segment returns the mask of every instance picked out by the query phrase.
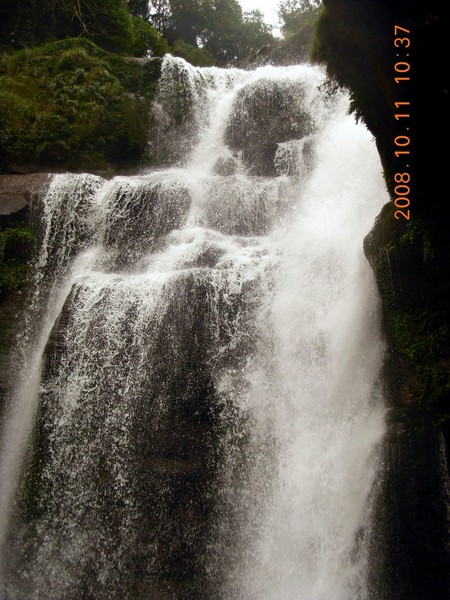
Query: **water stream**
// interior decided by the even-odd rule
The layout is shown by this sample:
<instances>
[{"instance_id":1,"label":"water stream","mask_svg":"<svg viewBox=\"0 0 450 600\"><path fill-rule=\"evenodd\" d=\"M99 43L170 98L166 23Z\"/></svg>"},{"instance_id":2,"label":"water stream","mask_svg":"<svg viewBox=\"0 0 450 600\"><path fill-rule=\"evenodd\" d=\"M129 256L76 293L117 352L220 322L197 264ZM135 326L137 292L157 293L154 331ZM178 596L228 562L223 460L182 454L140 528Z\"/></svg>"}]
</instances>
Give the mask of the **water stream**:
<instances>
[{"instance_id":1,"label":"water stream","mask_svg":"<svg viewBox=\"0 0 450 600\"><path fill-rule=\"evenodd\" d=\"M165 58L155 113L159 124L157 153L162 167L141 174L105 180L94 175L55 175L41 204L42 243L22 348L23 366L15 391L2 456L1 534L3 595L7 599L78 600L83 599L352 600L369 598L367 571L370 560L367 541L385 410L378 383L384 347L380 331L379 302L372 273L362 253L362 241L387 198L376 148L367 130L349 115L345 92L329 97L321 89L325 74L317 66L267 67L249 71L192 68L181 59Z\"/></svg>"}]
</instances>

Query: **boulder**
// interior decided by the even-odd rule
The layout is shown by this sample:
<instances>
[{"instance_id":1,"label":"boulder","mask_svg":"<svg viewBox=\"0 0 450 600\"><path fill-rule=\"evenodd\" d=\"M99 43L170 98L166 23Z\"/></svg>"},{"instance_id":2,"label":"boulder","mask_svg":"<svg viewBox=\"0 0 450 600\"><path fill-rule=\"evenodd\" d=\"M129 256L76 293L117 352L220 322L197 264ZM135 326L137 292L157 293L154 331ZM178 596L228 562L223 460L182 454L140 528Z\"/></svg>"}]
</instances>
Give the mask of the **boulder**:
<instances>
[{"instance_id":1,"label":"boulder","mask_svg":"<svg viewBox=\"0 0 450 600\"><path fill-rule=\"evenodd\" d=\"M226 127L225 140L228 146L234 151L241 151L243 161L249 170L251 174L271 176L276 174L274 163L274 159L278 144L292 140L299 140L311 134L315 128L314 122L305 102L305 91L301 83L288 80L282 80L278 81L261 79L245 87L238 93Z\"/></svg>"},{"instance_id":2,"label":"boulder","mask_svg":"<svg viewBox=\"0 0 450 600\"><path fill-rule=\"evenodd\" d=\"M23 175L0 175L0 216L8 216L20 211L27 206L32 200L40 195L45 187L50 181L51 175L47 173L35 173Z\"/></svg>"}]
</instances>

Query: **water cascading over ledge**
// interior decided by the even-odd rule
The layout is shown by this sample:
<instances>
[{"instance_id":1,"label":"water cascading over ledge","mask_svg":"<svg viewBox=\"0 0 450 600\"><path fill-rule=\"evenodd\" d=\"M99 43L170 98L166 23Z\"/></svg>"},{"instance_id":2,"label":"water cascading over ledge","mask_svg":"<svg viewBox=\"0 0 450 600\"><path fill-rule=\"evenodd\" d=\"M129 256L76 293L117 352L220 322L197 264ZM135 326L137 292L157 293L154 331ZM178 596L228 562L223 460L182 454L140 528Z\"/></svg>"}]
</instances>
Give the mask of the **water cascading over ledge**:
<instances>
[{"instance_id":1,"label":"water cascading over ledge","mask_svg":"<svg viewBox=\"0 0 450 600\"><path fill-rule=\"evenodd\" d=\"M158 153L163 167L141 175L104 180L90 175L55 175L41 204L42 244L27 321L31 332L23 341L24 376L16 387L2 458L2 587L7 599L262 599L350 600L368 598L368 539L373 491L384 424L384 407L377 382L384 350L372 273L362 254L362 240L386 198L379 161L368 132L347 115L348 99L343 93L328 99L320 90L324 73L314 66L266 67L251 72L192 68L180 59L165 58L156 110L160 124Z\"/></svg>"}]
</instances>

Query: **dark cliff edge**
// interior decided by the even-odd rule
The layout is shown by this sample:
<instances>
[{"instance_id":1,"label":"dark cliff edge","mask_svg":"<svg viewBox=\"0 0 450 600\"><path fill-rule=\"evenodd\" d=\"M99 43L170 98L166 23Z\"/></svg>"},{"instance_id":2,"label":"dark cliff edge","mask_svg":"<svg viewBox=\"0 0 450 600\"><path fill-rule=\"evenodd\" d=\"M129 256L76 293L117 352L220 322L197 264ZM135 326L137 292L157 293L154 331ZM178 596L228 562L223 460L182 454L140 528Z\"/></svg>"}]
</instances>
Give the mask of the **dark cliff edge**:
<instances>
[{"instance_id":1,"label":"dark cliff edge","mask_svg":"<svg viewBox=\"0 0 450 600\"><path fill-rule=\"evenodd\" d=\"M14 370L12 351L20 328L23 309L30 284L30 275L33 269L33 260L38 246L38 233L29 207L45 190L50 179L50 175L43 173L26 175L0 175L0 421L3 413L3 405L9 389L10 375Z\"/></svg>"},{"instance_id":2,"label":"dark cliff edge","mask_svg":"<svg viewBox=\"0 0 450 600\"><path fill-rule=\"evenodd\" d=\"M316 28L313 52L314 60L325 63L331 80L350 89L352 112L363 121L374 136L392 201L383 208L364 244L365 253L374 271L383 303L384 325L388 348L384 372L390 411L372 541L373 548L372 595L374 599L442 599L450 597L449 483L448 468L450 441L450 249L448 243L450 209L445 192L446 157L438 145L449 115L448 69L444 68L445 45L449 37L449 20L441 3L412 0L324 0L322 12ZM404 216L394 212L408 201ZM410 77L397 82L395 77ZM409 154L394 154L407 149Z\"/></svg>"}]
</instances>

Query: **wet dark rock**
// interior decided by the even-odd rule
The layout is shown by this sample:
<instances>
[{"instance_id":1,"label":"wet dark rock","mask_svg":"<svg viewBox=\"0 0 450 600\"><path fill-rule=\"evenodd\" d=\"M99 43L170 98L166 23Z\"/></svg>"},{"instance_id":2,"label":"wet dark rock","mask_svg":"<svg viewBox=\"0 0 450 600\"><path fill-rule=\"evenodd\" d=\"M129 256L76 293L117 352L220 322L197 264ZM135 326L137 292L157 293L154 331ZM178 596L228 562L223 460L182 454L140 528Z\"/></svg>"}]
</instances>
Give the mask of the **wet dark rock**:
<instances>
[{"instance_id":1,"label":"wet dark rock","mask_svg":"<svg viewBox=\"0 0 450 600\"><path fill-rule=\"evenodd\" d=\"M172 179L147 181L143 179L136 182L119 181L117 185L112 192L112 210L109 211L104 242L106 247L118 252L117 265L125 265L154 249L156 244L167 234L183 225L191 202L189 191L183 183Z\"/></svg>"},{"instance_id":2,"label":"wet dark rock","mask_svg":"<svg viewBox=\"0 0 450 600\"><path fill-rule=\"evenodd\" d=\"M219 158L216 163L214 167L214 174L222 176L230 176L235 174L237 170L238 166L236 159L232 157L226 158Z\"/></svg>"},{"instance_id":3,"label":"wet dark rock","mask_svg":"<svg viewBox=\"0 0 450 600\"><path fill-rule=\"evenodd\" d=\"M450 583L448 577L450 566L450 538L449 481L445 443L442 432L429 413L412 408L393 411L388 420L388 430L381 459L382 463L375 510L375 516L370 543L372 550L370 577L372 597L377 600L420 600L427 598L444 599L450 597Z\"/></svg>"},{"instance_id":4,"label":"wet dark rock","mask_svg":"<svg viewBox=\"0 0 450 600\"><path fill-rule=\"evenodd\" d=\"M275 174L274 159L278 143L296 139L300 139L312 133L315 127L311 116L302 102L304 95L304 90L300 84L286 81L260 80L243 88L238 94L228 122L225 134L225 141L232 150L242 152L242 159L252 174L271 176Z\"/></svg>"},{"instance_id":5,"label":"wet dark rock","mask_svg":"<svg viewBox=\"0 0 450 600\"><path fill-rule=\"evenodd\" d=\"M223 368L237 368L248 355L254 339L248 321L255 305L255 293L248 286L239 293L227 291L227 281L211 269L198 268L183 272L167 283L159 305L149 312L137 338L132 326L137 314L145 310L145 294L136 296L136 302L122 312L115 331L126 353L110 354L111 333L108 327L109 295L115 287L105 288L90 309L88 324L77 321L83 308L84 282L74 286L55 325L45 351L38 411L30 453L27 479L23 483L23 516L29 520L46 519L58 523L58 512L62 506L61 518L65 519L69 504L74 513L73 524L82 535L87 525L95 532L104 552L113 552L118 530L127 532L119 550L123 569L107 582L108 597L116 598L122 589L135 589L142 599L155 592L165 597L184 599L203 597L197 581L205 580L204 550L210 538L210 516L214 508L218 457L220 445L218 425L223 400L215 382ZM79 390L72 423L64 424L59 385L76 369L80 369ZM58 439L54 432L56 426L63 437L63 447L71 449L66 462L51 482L44 476L48 468L55 469L54 461ZM77 585L98 586L94 573L77 563ZM78 481L79 472L85 493L73 500L68 490ZM122 489L114 475L125 460L127 485ZM83 339L82 348L70 347L81 328ZM95 500L95 511L84 505L90 493ZM85 352L94 360L83 363ZM64 540L64 528L62 524L59 539Z\"/></svg>"},{"instance_id":6,"label":"wet dark rock","mask_svg":"<svg viewBox=\"0 0 450 600\"><path fill-rule=\"evenodd\" d=\"M0 218L5 215L11 215L21 210L25 207L29 205L32 200L39 197L49 182L51 177L48 173L34 173L25 175L0 175Z\"/></svg>"},{"instance_id":7,"label":"wet dark rock","mask_svg":"<svg viewBox=\"0 0 450 600\"><path fill-rule=\"evenodd\" d=\"M46 173L37 173L28 175L0 175L0 419L2 416L3 404L8 394L12 376L11 365L11 354L21 322L21 317L26 298L26 288L30 271L29 267L35 250L35 239L33 230L29 226L30 205L39 199L50 181L50 175Z\"/></svg>"}]
</instances>

